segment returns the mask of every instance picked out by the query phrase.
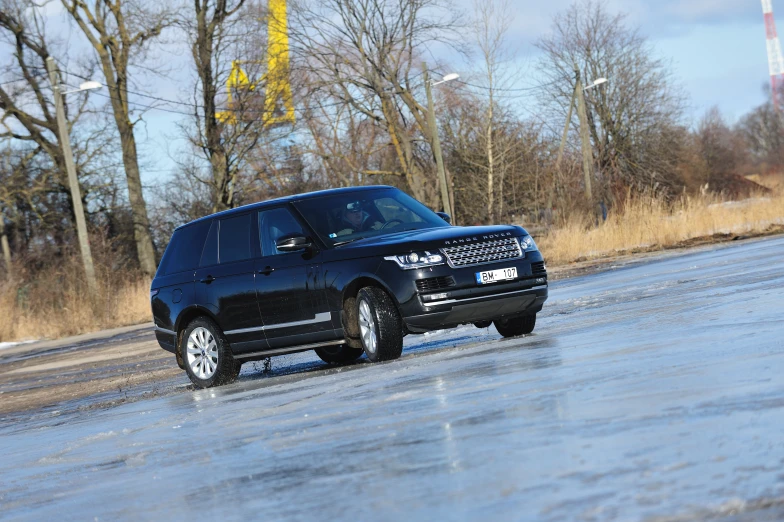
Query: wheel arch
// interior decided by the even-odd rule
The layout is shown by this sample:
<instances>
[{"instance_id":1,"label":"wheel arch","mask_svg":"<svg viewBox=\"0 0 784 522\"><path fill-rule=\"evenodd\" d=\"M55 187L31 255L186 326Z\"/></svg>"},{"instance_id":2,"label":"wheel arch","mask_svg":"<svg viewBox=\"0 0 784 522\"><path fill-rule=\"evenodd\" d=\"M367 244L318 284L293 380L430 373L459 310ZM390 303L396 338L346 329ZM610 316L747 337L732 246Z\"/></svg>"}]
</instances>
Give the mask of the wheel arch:
<instances>
[{"instance_id":1,"label":"wheel arch","mask_svg":"<svg viewBox=\"0 0 784 522\"><path fill-rule=\"evenodd\" d=\"M195 319L202 316L207 317L218 324L217 317L206 308L196 305L194 305L182 310L177 318L175 325L175 331L177 334L177 347L180 344L182 331L187 327L187 325Z\"/></svg>"},{"instance_id":2,"label":"wheel arch","mask_svg":"<svg viewBox=\"0 0 784 522\"><path fill-rule=\"evenodd\" d=\"M349 282L343 289L341 299L341 322L348 347L355 348L363 348L359 339L359 329L358 320L354 303L360 289L367 287L373 287L382 290L389 296L397 310L400 314L400 306L394 294L386 284L376 277L368 274L360 274Z\"/></svg>"},{"instance_id":3,"label":"wheel arch","mask_svg":"<svg viewBox=\"0 0 784 522\"><path fill-rule=\"evenodd\" d=\"M399 311L400 307L395 295L388 286L376 277L368 274L360 274L344 287L342 294L342 301L343 305L350 298L356 298L357 295L360 289L369 286L375 287L385 291L388 294L395 304Z\"/></svg>"}]
</instances>

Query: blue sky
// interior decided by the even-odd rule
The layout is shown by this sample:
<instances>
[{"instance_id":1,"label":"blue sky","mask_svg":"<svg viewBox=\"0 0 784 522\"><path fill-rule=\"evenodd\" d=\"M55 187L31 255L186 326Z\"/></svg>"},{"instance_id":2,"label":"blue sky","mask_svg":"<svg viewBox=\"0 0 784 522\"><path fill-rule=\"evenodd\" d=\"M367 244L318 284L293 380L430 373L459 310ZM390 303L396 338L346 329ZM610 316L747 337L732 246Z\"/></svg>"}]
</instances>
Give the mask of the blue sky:
<instances>
[{"instance_id":1,"label":"blue sky","mask_svg":"<svg viewBox=\"0 0 784 522\"><path fill-rule=\"evenodd\" d=\"M750 109L764 101L762 86L769 81L761 1L756 0L609 0L604 3L610 12L627 12L629 25L640 27L641 33L649 38L659 56L671 61L676 76L681 82L690 98L692 116L698 116L713 105L717 105L730 121L734 121ZM512 0L514 20L511 37L525 59L536 60L536 52L532 45L538 38L548 33L552 16L570 5L571 0ZM778 9L784 17L784 0L773 0L774 12ZM465 5L471 6L470 0L461 0ZM784 30L784 18L780 24Z\"/></svg>"},{"instance_id":2,"label":"blue sky","mask_svg":"<svg viewBox=\"0 0 784 522\"><path fill-rule=\"evenodd\" d=\"M694 121L711 106L718 106L730 122L734 122L749 110L764 101L762 87L769 81L762 10L760 0L607 0L605 4L610 12L627 12L629 25L639 27L643 35L647 36L660 57L670 60L675 73L689 97L689 118ZM185 144L177 124L184 116L152 110L143 114L143 123L137 126L143 181L148 187L168 177L175 166L173 158L185 151ZM571 0L510 0L512 22L509 39L521 64L532 64L538 57L533 43L548 32L553 14L571 5ZM189 67L187 50L182 48L163 57L170 66L170 80L155 79L143 82L147 92L169 99L186 99L189 89L182 88L194 80ZM73 57L78 47L78 31L65 28L64 17L58 1L48 5L51 25L69 32L69 51ZM472 0L454 0L468 15L471 11ZM774 9L784 16L784 0L773 0ZM463 63L467 71L456 70L465 74L472 65ZM136 98L139 102L150 103L145 98ZM172 105L172 109L183 110L182 106ZM779 25L784 29L784 18Z\"/></svg>"}]
</instances>

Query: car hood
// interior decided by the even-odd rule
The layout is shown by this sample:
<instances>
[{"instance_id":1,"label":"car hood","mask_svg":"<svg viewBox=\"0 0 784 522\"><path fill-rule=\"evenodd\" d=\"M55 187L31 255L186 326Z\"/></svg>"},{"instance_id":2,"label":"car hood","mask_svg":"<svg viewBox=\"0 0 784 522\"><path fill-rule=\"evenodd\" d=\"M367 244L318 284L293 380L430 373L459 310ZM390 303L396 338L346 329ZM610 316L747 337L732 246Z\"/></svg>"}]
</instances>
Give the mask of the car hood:
<instances>
[{"instance_id":1,"label":"car hood","mask_svg":"<svg viewBox=\"0 0 784 522\"><path fill-rule=\"evenodd\" d=\"M527 234L523 227L507 225L497 225L499 226L441 227L418 230L406 231L363 239L337 247L331 250L337 258L344 258L368 255L393 255L422 250L437 251L441 248L484 241L506 237L517 237Z\"/></svg>"}]
</instances>

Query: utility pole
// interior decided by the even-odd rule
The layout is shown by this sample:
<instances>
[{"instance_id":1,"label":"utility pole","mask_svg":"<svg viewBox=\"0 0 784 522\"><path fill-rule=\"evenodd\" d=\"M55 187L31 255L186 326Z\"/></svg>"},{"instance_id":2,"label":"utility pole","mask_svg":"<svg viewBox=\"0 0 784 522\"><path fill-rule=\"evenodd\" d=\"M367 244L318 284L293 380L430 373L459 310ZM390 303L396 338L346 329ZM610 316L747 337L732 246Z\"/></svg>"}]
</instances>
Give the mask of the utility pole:
<instances>
[{"instance_id":1,"label":"utility pole","mask_svg":"<svg viewBox=\"0 0 784 522\"><path fill-rule=\"evenodd\" d=\"M65 163L75 217L78 239L89 291L91 295L95 296L97 288L96 279L87 230L80 189L75 167L64 110L63 97L60 87L59 73L52 57L47 57L46 64L54 97L58 128L58 132Z\"/></svg>"},{"instance_id":2,"label":"utility pole","mask_svg":"<svg viewBox=\"0 0 784 522\"><path fill-rule=\"evenodd\" d=\"M424 80L428 105L428 125L431 131L433 152L436 161L440 185L442 204L445 212L451 216L452 212L450 203L449 194L445 171L443 161L440 141L436 124L431 88L431 83L426 63L423 61L422 66L424 73Z\"/></svg>"},{"instance_id":3,"label":"utility pole","mask_svg":"<svg viewBox=\"0 0 784 522\"><path fill-rule=\"evenodd\" d=\"M580 125L581 146L583 159L583 167L585 182L585 195L588 202L593 210L593 201L591 184L593 157L591 147L586 109L582 83L579 69L575 68L576 82L575 93L576 91L578 106L578 113Z\"/></svg>"},{"instance_id":4,"label":"utility pole","mask_svg":"<svg viewBox=\"0 0 784 522\"><path fill-rule=\"evenodd\" d=\"M568 133L571 122L574 107L577 94L577 86L576 86L571 98L568 112L567 116L556 162L556 170L560 172L560 166L561 164L566 142L568 137Z\"/></svg>"}]
</instances>

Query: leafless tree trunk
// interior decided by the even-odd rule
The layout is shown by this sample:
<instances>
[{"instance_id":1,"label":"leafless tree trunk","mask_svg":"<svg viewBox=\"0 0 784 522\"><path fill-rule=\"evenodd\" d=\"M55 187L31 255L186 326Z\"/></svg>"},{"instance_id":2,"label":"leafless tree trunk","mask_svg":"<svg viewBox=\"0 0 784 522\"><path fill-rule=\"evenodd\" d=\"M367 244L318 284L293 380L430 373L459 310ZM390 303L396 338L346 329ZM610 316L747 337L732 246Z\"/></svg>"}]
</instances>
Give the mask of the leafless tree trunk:
<instances>
[{"instance_id":1,"label":"leafless tree trunk","mask_svg":"<svg viewBox=\"0 0 784 522\"><path fill-rule=\"evenodd\" d=\"M496 93L500 82L509 83L509 75L504 72L504 63L509 59L506 36L513 20L512 7L509 0L474 0L475 22L474 26L475 40L484 63L483 72L487 98L487 113L484 133L487 181L486 187L487 195L487 221L494 224L503 213L504 195L504 180L502 175L499 180L497 176L507 170L498 164L498 145L495 141L494 127L496 122ZM496 186L499 192L496 198Z\"/></svg>"},{"instance_id":2,"label":"leafless tree trunk","mask_svg":"<svg viewBox=\"0 0 784 522\"><path fill-rule=\"evenodd\" d=\"M224 32L224 23L241 9L246 0L238 0L233 3L227 0L194 0L195 18L195 26L191 28L193 33L192 53L201 88L202 113L201 118L202 139L201 147L210 162L212 182L214 189L214 197L213 212L234 207L233 177L229 170L229 155L222 136L224 127L219 121L216 115L217 105L216 99L220 88L219 77L215 70L217 66L216 53L221 49Z\"/></svg>"},{"instance_id":3,"label":"leafless tree trunk","mask_svg":"<svg viewBox=\"0 0 784 522\"><path fill-rule=\"evenodd\" d=\"M8 238L5 227L5 216L0 213L0 244L2 248L3 256L6 267L6 271L8 278L12 277L13 271L11 253Z\"/></svg>"},{"instance_id":4,"label":"leafless tree trunk","mask_svg":"<svg viewBox=\"0 0 784 522\"><path fill-rule=\"evenodd\" d=\"M137 147L134 132L134 124L131 120L128 95L129 69L132 59L142 59L150 42L160 36L163 30L173 22L165 2L162 8L156 9L131 0L110 0L96 1L92 7L82 0L61 0L64 6L88 40L97 54L111 100L112 110L120 139L129 197L134 223L134 235L140 267L146 273L152 275L156 269L155 253L150 230L150 225L143 193L139 169Z\"/></svg>"}]
</instances>

